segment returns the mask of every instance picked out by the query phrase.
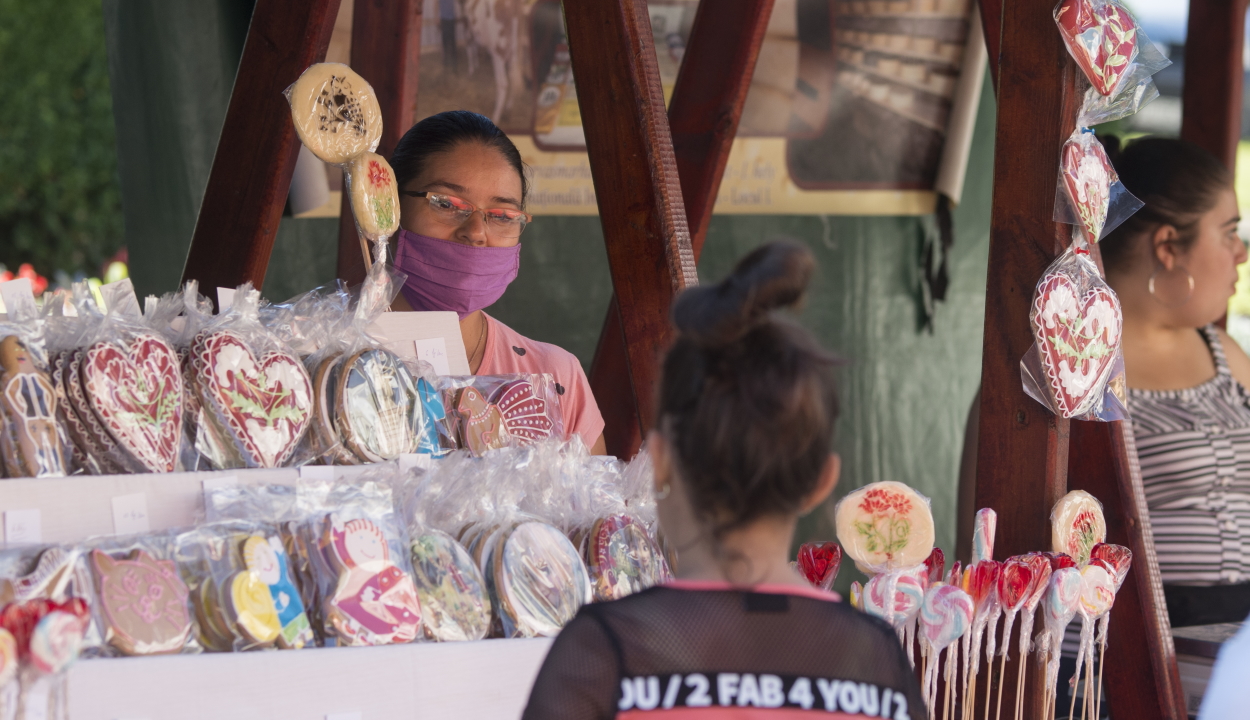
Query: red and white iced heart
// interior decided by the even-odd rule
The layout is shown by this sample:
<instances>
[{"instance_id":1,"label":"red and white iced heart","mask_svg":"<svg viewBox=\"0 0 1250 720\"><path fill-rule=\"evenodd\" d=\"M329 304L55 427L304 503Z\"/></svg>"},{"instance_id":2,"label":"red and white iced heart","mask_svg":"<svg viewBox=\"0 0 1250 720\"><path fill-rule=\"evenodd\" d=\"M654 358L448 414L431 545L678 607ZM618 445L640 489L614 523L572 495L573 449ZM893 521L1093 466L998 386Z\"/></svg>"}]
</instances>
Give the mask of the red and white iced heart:
<instances>
[{"instance_id":1,"label":"red and white iced heart","mask_svg":"<svg viewBox=\"0 0 1250 720\"><path fill-rule=\"evenodd\" d=\"M1054 17L1068 50L1096 90L1104 96L1114 95L1138 53L1137 25L1127 10L1114 0L1064 0L1055 8Z\"/></svg>"},{"instance_id":2,"label":"red and white iced heart","mask_svg":"<svg viewBox=\"0 0 1250 720\"><path fill-rule=\"evenodd\" d=\"M1102 145L1092 133L1078 132L1065 143L1062 151L1061 174L1067 194L1077 214L1081 229L1087 242L1091 244L1098 242L1107 220L1110 202L1110 189L1117 179L1112 165Z\"/></svg>"},{"instance_id":3,"label":"red and white iced heart","mask_svg":"<svg viewBox=\"0 0 1250 720\"><path fill-rule=\"evenodd\" d=\"M1033 308L1033 326L1051 396L1061 417L1070 418L1087 413L1101 396L1112 372L1122 328L1122 316L1119 302L1113 291L1103 283L1098 282L1081 294L1072 276L1058 272L1045 275L1038 285Z\"/></svg>"},{"instance_id":4,"label":"red and white iced heart","mask_svg":"<svg viewBox=\"0 0 1250 720\"><path fill-rule=\"evenodd\" d=\"M140 335L124 345L112 342L95 343L82 356L80 371L84 389L91 409L111 436L149 472L172 472L176 466L181 438L183 411L183 382L177 353L169 343L157 335Z\"/></svg>"},{"instance_id":5,"label":"red and white iced heart","mask_svg":"<svg viewBox=\"0 0 1250 720\"><path fill-rule=\"evenodd\" d=\"M196 383L203 401L211 406L224 427L233 438L250 466L277 467L289 458L309 424L312 392L311 382L304 366L296 357L285 352L273 351L266 353L258 360L242 338L230 331L220 331L199 337L193 350Z\"/></svg>"}]
</instances>

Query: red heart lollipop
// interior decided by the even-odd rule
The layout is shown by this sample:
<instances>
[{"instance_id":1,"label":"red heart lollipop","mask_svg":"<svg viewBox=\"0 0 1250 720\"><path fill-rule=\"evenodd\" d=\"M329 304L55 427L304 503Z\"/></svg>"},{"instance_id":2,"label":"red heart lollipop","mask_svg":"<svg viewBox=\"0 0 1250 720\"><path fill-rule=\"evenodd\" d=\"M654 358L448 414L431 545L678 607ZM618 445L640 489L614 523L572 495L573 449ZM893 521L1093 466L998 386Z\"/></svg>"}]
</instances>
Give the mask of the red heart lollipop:
<instances>
[{"instance_id":1,"label":"red heart lollipop","mask_svg":"<svg viewBox=\"0 0 1250 720\"><path fill-rule=\"evenodd\" d=\"M1104 96L1112 95L1131 66L1138 53L1136 24L1132 17L1119 3L1108 0L1064 0L1054 10L1054 17L1069 51L1097 91Z\"/></svg>"},{"instance_id":2,"label":"red heart lollipop","mask_svg":"<svg viewBox=\"0 0 1250 720\"><path fill-rule=\"evenodd\" d=\"M983 560L972 565L969 569L969 581L966 590L972 597L977 610L977 615L981 614L982 610L994 596L995 588L1001 564L992 560Z\"/></svg>"},{"instance_id":3,"label":"red heart lollipop","mask_svg":"<svg viewBox=\"0 0 1250 720\"><path fill-rule=\"evenodd\" d=\"M935 547L927 559L923 562L927 570L929 585L942 581L945 567L945 560L943 551L939 547Z\"/></svg>"},{"instance_id":4,"label":"red heart lollipop","mask_svg":"<svg viewBox=\"0 0 1250 720\"><path fill-rule=\"evenodd\" d=\"M955 561L952 566L951 570L946 579L948 585L949 584L958 587L962 587L962 569L960 561Z\"/></svg>"},{"instance_id":5,"label":"red heart lollipop","mask_svg":"<svg viewBox=\"0 0 1250 720\"><path fill-rule=\"evenodd\" d=\"M839 571L842 558L842 549L836 542L825 541L824 542L804 543L800 547L798 555L798 566L802 574L813 586L829 590Z\"/></svg>"},{"instance_id":6,"label":"red heart lollipop","mask_svg":"<svg viewBox=\"0 0 1250 720\"><path fill-rule=\"evenodd\" d=\"M1035 609L1046 591L1052 571L1050 560L1042 553L1028 553L1023 558L1028 565L1032 574L1025 604L1027 608Z\"/></svg>"},{"instance_id":7,"label":"red heart lollipop","mask_svg":"<svg viewBox=\"0 0 1250 720\"><path fill-rule=\"evenodd\" d=\"M1032 568L1022 557L1018 556L1007 559L1004 564L999 574L997 582L997 594L1000 602L1006 610L1014 611L1020 608L1027 599L1033 576Z\"/></svg>"},{"instance_id":8,"label":"red heart lollipop","mask_svg":"<svg viewBox=\"0 0 1250 720\"><path fill-rule=\"evenodd\" d=\"M1069 568L1076 567L1076 561L1065 553L1048 552L1050 553L1043 553L1049 558L1052 570L1052 572L1064 568Z\"/></svg>"},{"instance_id":9,"label":"red heart lollipop","mask_svg":"<svg viewBox=\"0 0 1250 720\"><path fill-rule=\"evenodd\" d=\"M1104 543L1097 543L1091 551L1091 558L1105 561L1111 566L1117 592L1122 585L1132 563L1132 551L1126 547L1120 545Z\"/></svg>"}]
</instances>

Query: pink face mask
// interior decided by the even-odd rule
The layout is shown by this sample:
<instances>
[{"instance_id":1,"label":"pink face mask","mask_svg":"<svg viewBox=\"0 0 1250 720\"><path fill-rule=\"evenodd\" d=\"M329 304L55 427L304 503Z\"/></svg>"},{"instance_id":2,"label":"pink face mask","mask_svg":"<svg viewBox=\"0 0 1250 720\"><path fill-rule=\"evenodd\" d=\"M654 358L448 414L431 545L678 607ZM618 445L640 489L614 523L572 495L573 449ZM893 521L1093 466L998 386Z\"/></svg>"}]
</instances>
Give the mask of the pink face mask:
<instances>
[{"instance_id":1,"label":"pink face mask","mask_svg":"<svg viewBox=\"0 0 1250 720\"><path fill-rule=\"evenodd\" d=\"M519 272L520 245L509 247L482 247L441 240L400 229L394 266L409 276L400 291L415 311L455 311L461 319L496 302Z\"/></svg>"}]
</instances>

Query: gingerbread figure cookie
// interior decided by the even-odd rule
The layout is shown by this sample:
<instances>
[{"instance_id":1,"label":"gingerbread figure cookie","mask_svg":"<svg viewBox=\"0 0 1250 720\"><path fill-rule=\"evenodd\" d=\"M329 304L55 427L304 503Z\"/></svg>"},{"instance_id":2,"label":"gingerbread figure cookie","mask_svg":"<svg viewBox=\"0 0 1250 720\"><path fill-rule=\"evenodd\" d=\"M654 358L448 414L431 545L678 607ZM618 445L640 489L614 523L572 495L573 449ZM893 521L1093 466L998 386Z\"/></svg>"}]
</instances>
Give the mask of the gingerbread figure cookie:
<instances>
[{"instance_id":1,"label":"gingerbread figure cookie","mask_svg":"<svg viewBox=\"0 0 1250 720\"><path fill-rule=\"evenodd\" d=\"M383 531L369 519L343 520L336 515L327 517L325 544L328 558L339 572L338 582L332 596L326 600L326 614L343 645L377 645L409 642L417 637L421 621L421 606L411 577L391 560L389 547Z\"/></svg>"},{"instance_id":2,"label":"gingerbread figure cookie","mask_svg":"<svg viewBox=\"0 0 1250 720\"><path fill-rule=\"evenodd\" d=\"M487 450L504 447L508 442L502 414L497 406L488 402L475 387L466 387L456 392L454 404L457 420L456 424L461 447L468 450L476 456L482 456Z\"/></svg>"},{"instance_id":3,"label":"gingerbread figure cookie","mask_svg":"<svg viewBox=\"0 0 1250 720\"><path fill-rule=\"evenodd\" d=\"M99 550L92 550L91 560L98 587L98 596L104 621L107 641L120 652L129 655L148 655L178 653L184 646L192 633L192 622L187 608L188 589L178 574L173 561L157 560L143 550L136 550L125 558L117 559Z\"/></svg>"},{"instance_id":4,"label":"gingerbread figure cookie","mask_svg":"<svg viewBox=\"0 0 1250 720\"><path fill-rule=\"evenodd\" d=\"M248 647L263 647L271 645L277 640L281 630L276 610L268 587L257 574L249 570L245 570L232 575L226 583L223 593L228 616Z\"/></svg>"},{"instance_id":5,"label":"gingerbread figure cookie","mask_svg":"<svg viewBox=\"0 0 1250 720\"><path fill-rule=\"evenodd\" d=\"M284 648L297 649L313 644L311 626L299 593L292 580L287 554L279 538L254 535L246 539L242 546L242 553L246 567L265 587L275 611L275 617L279 630L275 640Z\"/></svg>"},{"instance_id":6,"label":"gingerbread figure cookie","mask_svg":"<svg viewBox=\"0 0 1250 720\"><path fill-rule=\"evenodd\" d=\"M69 455L57 423L57 399L55 390L47 374L36 367L25 347L16 336L9 335L0 341L0 404L8 430L1 436L5 463L11 475L27 477L54 477L67 475L69 466Z\"/></svg>"}]
</instances>

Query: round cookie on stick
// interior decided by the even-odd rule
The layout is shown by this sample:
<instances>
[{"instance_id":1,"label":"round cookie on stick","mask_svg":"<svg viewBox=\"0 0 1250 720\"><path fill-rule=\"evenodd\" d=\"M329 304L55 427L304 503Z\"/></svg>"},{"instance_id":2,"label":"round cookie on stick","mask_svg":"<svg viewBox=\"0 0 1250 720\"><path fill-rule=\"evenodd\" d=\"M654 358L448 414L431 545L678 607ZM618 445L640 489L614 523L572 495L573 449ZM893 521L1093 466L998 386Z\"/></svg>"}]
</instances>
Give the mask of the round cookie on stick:
<instances>
[{"instance_id":1,"label":"round cookie on stick","mask_svg":"<svg viewBox=\"0 0 1250 720\"><path fill-rule=\"evenodd\" d=\"M342 165L363 152L376 150L380 140L383 126L381 112L375 93L368 82L346 65L339 63L319 63L310 66L286 92L291 109L294 126L303 144L320 159L329 164Z\"/></svg>"},{"instance_id":2,"label":"round cookie on stick","mask_svg":"<svg viewBox=\"0 0 1250 720\"><path fill-rule=\"evenodd\" d=\"M352 158L347 169L347 174L352 210L361 235L376 242L388 238L399 229L399 199L396 178L393 170L385 158L375 153L366 151Z\"/></svg>"},{"instance_id":3,"label":"round cookie on stick","mask_svg":"<svg viewBox=\"0 0 1250 720\"><path fill-rule=\"evenodd\" d=\"M1106 526L1101 503L1089 493L1082 490L1073 490L1061 498L1054 507L1051 514L1052 532L1052 548L1054 552L1068 554L1075 562L1079 568L1088 564L1093 546L1106 541Z\"/></svg>"},{"instance_id":4,"label":"round cookie on stick","mask_svg":"<svg viewBox=\"0 0 1250 720\"><path fill-rule=\"evenodd\" d=\"M861 567L876 573L915 566L924 562L934 549L934 524L928 499L903 483L886 481L869 484L852 492L841 500L835 510L837 537L845 552Z\"/></svg>"}]
</instances>

